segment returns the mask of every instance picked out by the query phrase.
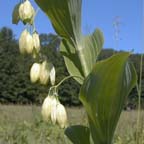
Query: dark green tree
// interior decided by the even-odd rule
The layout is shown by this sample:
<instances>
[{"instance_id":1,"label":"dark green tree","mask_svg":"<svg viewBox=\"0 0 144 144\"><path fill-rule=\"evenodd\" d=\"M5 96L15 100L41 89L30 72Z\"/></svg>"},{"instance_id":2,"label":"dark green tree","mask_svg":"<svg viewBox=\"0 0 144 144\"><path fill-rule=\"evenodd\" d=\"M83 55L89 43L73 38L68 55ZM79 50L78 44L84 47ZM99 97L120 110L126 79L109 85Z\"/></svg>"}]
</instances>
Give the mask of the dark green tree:
<instances>
[{"instance_id":1,"label":"dark green tree","mask_svg":"<svg viewBox=\"0 0 144 144\"><path fill-rule=\"evenodd\" d=\"M48 93L49 86L42 86L39 84L31 84L29 76L30 69L35 60L29 55L24 56L19 53L18 43L14 36L13 31L9 28L4 27L0 29L0 103L11 103L30 104L34 103L37 104L41 103L47 95ZM53 63L56 69L56 83L60 82L65 76L69 76L67 70L65 66L63 58L59 50L60 39L57 35L51 34L40 34L41 46L41 55L49 61ZM78 98L78 94L80 86L75 80L69 79L62 84L59 89L59 93L60 99L63 104L71 106L72 105L80 105L80 102ZM131 93L127 100L126 104L134 109L137 105L137 91L135 87ZM103 49L100 55L98 60L105 59L118 52L111 49ZM138 75L139 75L140 54L133 54L130 58L136 68ZM142 103L144 108L144 72L143 70L142 89ZM144 69L144 64L143 67Z\"/></svg>"}]
</instances>

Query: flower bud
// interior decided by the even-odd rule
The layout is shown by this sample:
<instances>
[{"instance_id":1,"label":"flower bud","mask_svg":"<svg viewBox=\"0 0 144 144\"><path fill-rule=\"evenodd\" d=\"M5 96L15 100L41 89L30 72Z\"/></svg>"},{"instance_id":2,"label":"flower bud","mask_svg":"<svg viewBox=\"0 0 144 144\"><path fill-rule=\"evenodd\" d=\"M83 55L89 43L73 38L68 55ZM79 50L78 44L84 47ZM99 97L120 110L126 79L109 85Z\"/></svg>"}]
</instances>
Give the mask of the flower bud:
<instances>
[{"instance_id":1,"label":"flower bud","mask_svg":"<svg viewBox=\"0 0 144 144\"><path fill-rule=\"evenodd\" d=\"M34 63L31 68L30 73L30 79L32 83L34 83L38 81L39 79L40 72L41 68L41 64L37 63Z\"/></svg>"},{"instance_id":2,"label":"flower bud","mask_svg":"<svg viewBox=\"0 0 144 144\"><path fill-rule=\"evenodd\" d=\"M53 86L55 83L55 76L56 74L54 66L52 66L50 73L50 81Z\"/></svg>"},{"instance_id":3,"label":"flower bud","mask_svg":"<svg viewBox=\"0 0 144 144\"><path fill-rule=\"evenodd\" d=\"M21 54L27 53L26 52L26 46L25 45L26 41L25 38L26 40L27 30L24 30L21 34L20 38L19 39L19 49Z\"/></svg>"},{"instance_id":4,"label":"flower bud","mask_svg":"<svg viewBox=\"0 0 144 144\"><path fill-rule=\"evenodd\" d=\"M40 83L46 85L48 83L49 77L49 72L48 65L47 61L44 61L41 65L40 78Z\"/></svg>"},{"instance_id":5,"label":"flower bud","mask_svg":"<svg viewBox=\"0 0 144 144\"><path fill-rule=\"evenodd\" d=\"M65 108L62 104L58 103L60 104L57 104L56 110L56 114L57 122L61 128L65 128L67 125L67 114Z\"/></svg>"},{"instance_id":6,"label":"flower bud","mask_svg":"<svg viewBox=\"0 0 144 144\"><path fill-rule=\"evenodd\" d=\"M44 121L49 121L51 117L51 113L54 106L55 107L57 103L57 102L56 98L51 96L47 96L44 101L42 105L42 112L41 110L42 116Z\"/></svg>"},{"instance_id":7,"label":"flower bud","mask_svg":"<svg viewBox=\"0 0 144 144\"><path fill-rule=\"evenodd\" d=\"M33 37L33 41L34 49L36 52L37 54L40 50L40 41L39 36L35 31L32 36Z\"/></svg>"},{"instance_id":8,"label":"flower bud","mask_svg":"<svg viewBox=\"0 0 144 144\"><path fill-rule=\"evenodd\" d=\"M23 4L22 2L19 8L19 14L20 18L24 23L28 23L32 24L33 22L34 17L35 13L34 9L29 1L30 0L26 0Z\"/></svg>"},{"instance_id":9,"label":"flower bud","mask_svg":"<svg viewBox=\"0 0 144 144\"><path fill-rule=\"evenodd\" d=\"M19 45L20 53L24 54L25 53L31 54L33 50L33 39L30 33L25 29L21 34L19 41Z\"/></svg>"}]
</instances>

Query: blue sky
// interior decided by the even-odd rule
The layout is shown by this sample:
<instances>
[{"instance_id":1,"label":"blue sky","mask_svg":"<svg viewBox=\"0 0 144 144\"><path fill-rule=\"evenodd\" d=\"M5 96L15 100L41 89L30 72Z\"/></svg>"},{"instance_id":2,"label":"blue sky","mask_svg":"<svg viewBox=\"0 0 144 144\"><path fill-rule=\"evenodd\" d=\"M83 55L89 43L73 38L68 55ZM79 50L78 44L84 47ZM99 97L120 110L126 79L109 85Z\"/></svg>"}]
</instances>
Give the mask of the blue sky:
<instances>
[{"instance_id":1,"label":"blue sky","mask_svg":"<svg viewBox=\"0 0 144 144\"><path fill-rule=\"evenodd\" d=\"M134 52L144 52L144 41L143 37L144 33L142 26L143 9L142 11L143 5L142 0L83 0L82 19L82 30L84 34L86 34L92 32L96 27L100 28L103 32L104 33L105 41L104 47L107 48L114 48L118 50L125 50L129 51L134 50ZM13 8L19 1L20 0L0 0L0 28L4 26L11 28L14 32L16 36L17 39L24 28L24 27L21 22L17 25L13 25L11 22L11 16ZM54 33L54 31L46 15L40 10L36 18L36 27L38 32L41 33ZM117 44L116 46L116 41L114 37L115 33L115 31L113 25L114 22L116 17L119 17L118 21L120 22L119 29L119 39ZM30 0L34 6L36 8L38 7L37 6L34 2L34 0ZM144 23L143 26L144 28Z\"/></svg>"}]
</instances>

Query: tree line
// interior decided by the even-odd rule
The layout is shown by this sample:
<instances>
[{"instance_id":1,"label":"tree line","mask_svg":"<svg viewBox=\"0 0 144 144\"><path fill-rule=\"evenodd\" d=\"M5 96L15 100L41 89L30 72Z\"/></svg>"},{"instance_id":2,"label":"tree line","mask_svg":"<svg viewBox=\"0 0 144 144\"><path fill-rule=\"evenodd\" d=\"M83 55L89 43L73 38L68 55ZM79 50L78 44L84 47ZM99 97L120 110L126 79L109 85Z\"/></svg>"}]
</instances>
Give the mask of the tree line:
<instances>
[{"instance_id":1,"label":"tree line","mask_svg":"<svg viewBox=\"0 0 144 144\"><path fill-rule=\"evenodd\" d=\"M34 62L34 60L31 56L27 55L20 55L18 45L18 41L19 40L15 39L13 31L10 28L4 27L0 29L0 103L5 104L41 104L44 99L48 94L49 86L43 86L39 84L31 84L29 74L31 66ZM56 69L56 84L66 76L68 76L68 73L64 63L63 57L61 55L59 50L60 40L58 36L50 33L51 34L40 34L41 48L41 52L43 56L47 58L47 60L53 63ZM78 94L80 86L75 80L69 79L60 86L59 91L60 101L64 104L70 106L80 106L81 104L78 98ZM137 108L137 99L138 97L136 88L134 88L130 94L126 102L126 107L133 108ZM132 54L130 58L131 62L133 63L139 76L140 72L140 54ZM99 56L99 60L105 59L116 53L118 52L112 49L103 49ZM144 108L144 72L143 70L142 85L142 103ZM144 63L143 66L144 69Z\"/></svg>"}]
</instances>

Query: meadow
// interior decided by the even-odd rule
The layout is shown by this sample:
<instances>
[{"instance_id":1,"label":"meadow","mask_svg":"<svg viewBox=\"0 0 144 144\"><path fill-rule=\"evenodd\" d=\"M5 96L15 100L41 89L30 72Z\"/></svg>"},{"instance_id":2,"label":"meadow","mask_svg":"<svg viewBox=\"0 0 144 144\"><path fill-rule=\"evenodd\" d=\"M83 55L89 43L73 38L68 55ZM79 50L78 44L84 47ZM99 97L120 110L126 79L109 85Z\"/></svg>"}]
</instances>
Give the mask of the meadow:
<instances>
[{"instance_id":1,"label":"meadow","mask_svg":"<svg viewBox=\"0 0 144 144\"><path fill-rule=\"evenodd\" d=\"M71 144L69 140L64 135L64 130L59 128L58 126L54 126L50 123L46 123L42 120L40 111L41 111L40 107L38 106L30 105L32 106L9 105L0 105L0 144ZM136 134L136 120L137 112L135 111L123 111L116 131L114 140L114 144L136 144L135 140ZM67 108L68 117L69 121L69 125L80 124L87 125L87 121L85 112L83 108L79 107L76 108L74 107L70 108ZM144 122L144 111L142 111L141 116L141 126L140 130L139 135L140 144L144 144Z\"/></svg>"}]
</instances>

